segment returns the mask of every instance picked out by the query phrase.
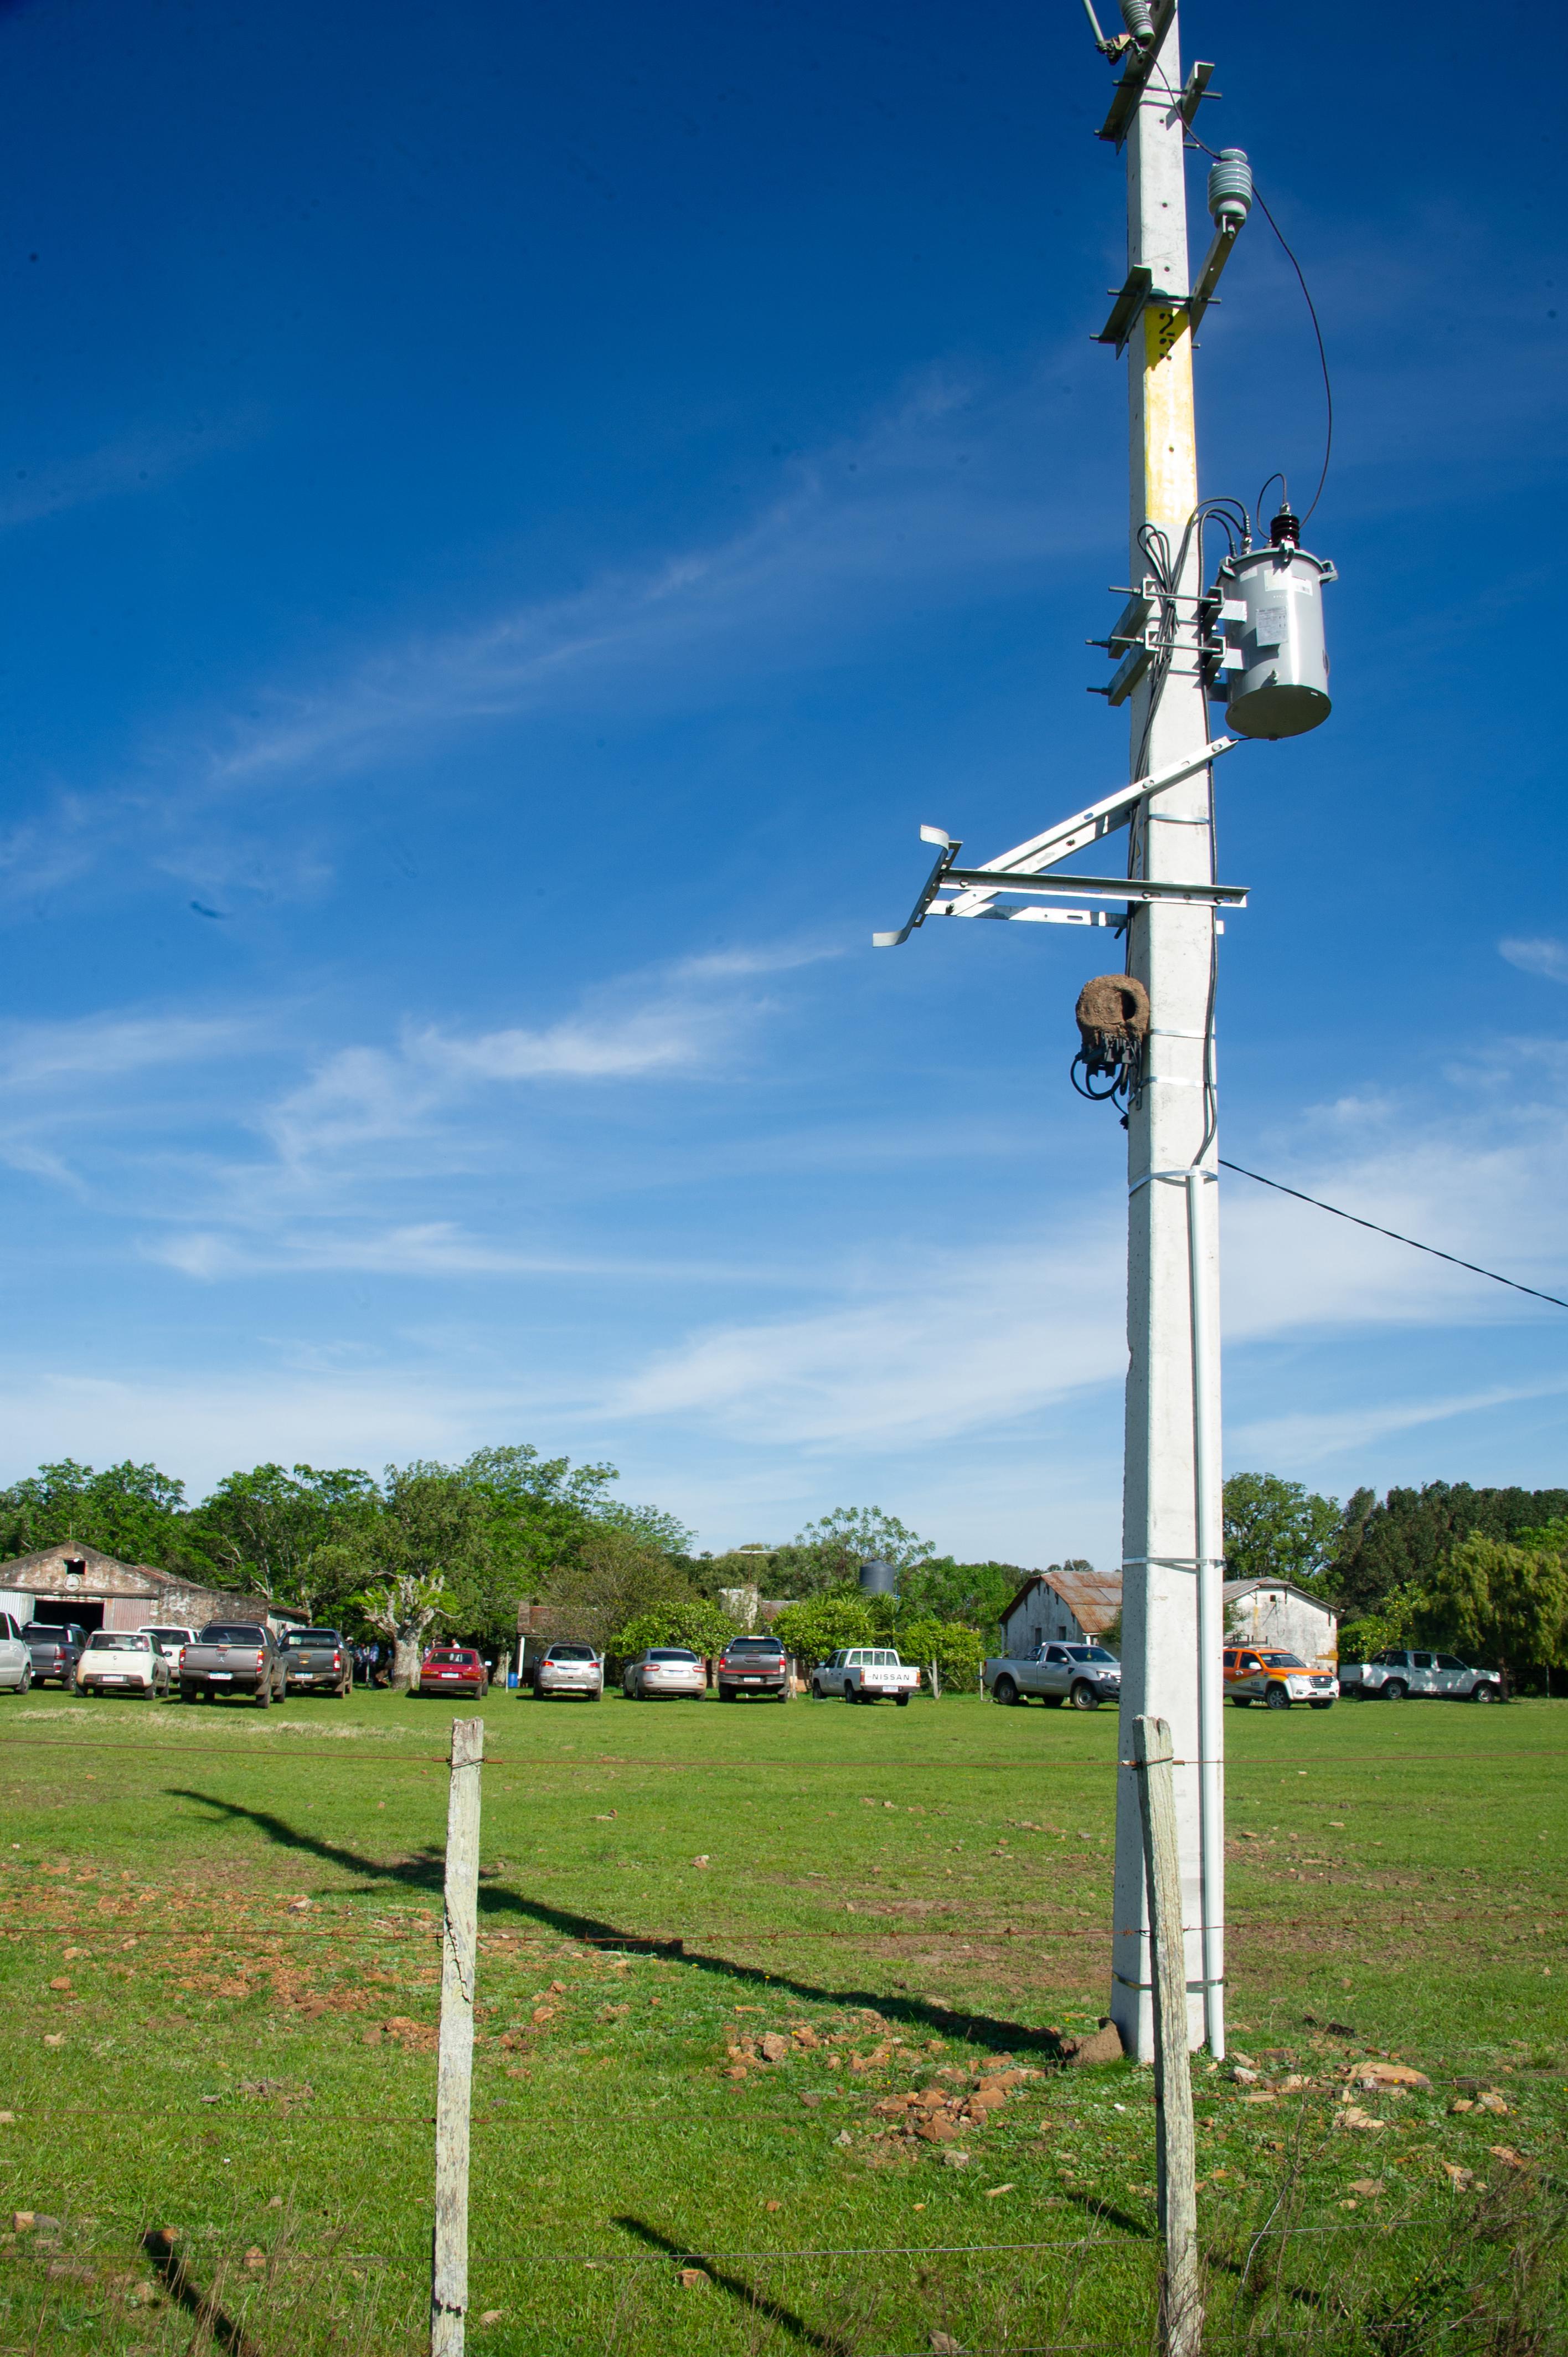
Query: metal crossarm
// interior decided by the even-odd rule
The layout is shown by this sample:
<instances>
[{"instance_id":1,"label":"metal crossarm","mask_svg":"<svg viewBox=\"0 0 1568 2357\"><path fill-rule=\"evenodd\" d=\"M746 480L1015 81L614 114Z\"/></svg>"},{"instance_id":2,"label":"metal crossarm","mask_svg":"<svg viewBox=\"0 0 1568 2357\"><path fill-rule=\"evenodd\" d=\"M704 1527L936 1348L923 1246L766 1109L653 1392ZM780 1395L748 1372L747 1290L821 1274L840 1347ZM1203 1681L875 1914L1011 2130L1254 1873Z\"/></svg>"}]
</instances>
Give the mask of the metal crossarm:
<instances>
[{"instance_id":1,"label":"metal crossarm","mask_svg":"<svg viewBox=\"0 0 1568 2357\"><path fill-rule=\"evenodd\" d=\"M940 846L940 853L905 926L897 931L874 933L874 946L899 946L932 914L972 916L1004 913L989 906L998 892L1018 889L1026 877L1036 877L1088 845L1122 827L1140 801L1186 780L1241 740L1221 735L1197 752L1129 783L977 869L954 870L961 845L936 827L921 826L921 840ZM1133 902L1154 898L1136 878L1117 885L1117 896ZM1105 897L1092 888L1092 879L1059 878L1063 895L1077 888L1080 895ZM953 901L937 901L943 886L961 881L963 888ZM1187 898L1214 899L1215 889L1192 888ZM1236 887L1224 895L1234 905L1244 904L1244 888Z\"/></svg>"},{"instance_id":2,"label":"metal crossarm","mask_svg":"<svg viewBox=\"0 0 1568 2357\"><path fill-rule=\"evenodd\" d=\"M919 831L922 841L942 846L908 920L900 931L873 933L873 945L880 947L900 946L924 920L950 867L961 847L961 841L953 841L941 830L923 824Z\"/></svg>"},{"instance_id":3,"label":"metal crossarm","mask_svg":"<svg viewBox=\"0 0 1568 2357\"><path fill-rule=\"evenodd\" d=\"M1040 877L1025 874L1008 879L1001 888L1014 894L1101 899L1114 899L1139 905L1156 902L1201 903L1219 907L1245 907L1248 888L1122 877L1104 878L1075 874ZM965 888L988 883L993 872L987 868L970 869L949 866L942 882Z\"/></svg>"}]
</instances>

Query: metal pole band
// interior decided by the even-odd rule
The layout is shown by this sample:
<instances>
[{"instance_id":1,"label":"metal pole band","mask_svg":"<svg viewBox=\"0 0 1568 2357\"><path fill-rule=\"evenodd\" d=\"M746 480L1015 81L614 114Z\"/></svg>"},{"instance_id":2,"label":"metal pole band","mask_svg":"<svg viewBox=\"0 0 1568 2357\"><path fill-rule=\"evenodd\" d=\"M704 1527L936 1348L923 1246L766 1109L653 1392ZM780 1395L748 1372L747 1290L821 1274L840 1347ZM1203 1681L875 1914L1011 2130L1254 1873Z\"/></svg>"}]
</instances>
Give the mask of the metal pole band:
<instances>
[{"instance_id":1,"label":"metal pole band","mask_svg":"<svg viewBox=\"0 0 1568 2357\"><path fill-rule=\"evenodd\" d=\"M1197 1178L1218 1183L1219 1172L1207 1167L1195 1165L1171 1169L1161 1169L1149 1172L1130 1183L1129 1197L1144 1186L1155 1180L1178 1180L1185 1183Z\"/></svg>"}]
</instances>

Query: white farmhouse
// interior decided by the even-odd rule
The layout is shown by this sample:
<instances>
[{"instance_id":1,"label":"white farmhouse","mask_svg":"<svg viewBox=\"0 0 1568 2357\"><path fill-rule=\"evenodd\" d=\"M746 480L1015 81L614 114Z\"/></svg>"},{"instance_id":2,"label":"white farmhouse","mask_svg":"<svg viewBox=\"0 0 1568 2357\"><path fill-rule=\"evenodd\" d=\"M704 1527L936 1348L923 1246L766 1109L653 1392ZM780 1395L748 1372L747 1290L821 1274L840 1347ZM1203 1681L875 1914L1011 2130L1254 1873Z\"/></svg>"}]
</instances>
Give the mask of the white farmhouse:
<instances>
[{"instance_id":1,"label":"white farmhouse","mask_svg":"<svg viewBox=\"0 0 1568 2357\"><path fill-rule=\"evenodd\" d=\"M1226 1641L1275 1647L1296 1653L1311 1668L1334 1673L1337 1664L1337 1615L1331 1606L1285 1579L1262 1577L1225 1582L1223 1591Z\"/></svg>"}]
</instances>

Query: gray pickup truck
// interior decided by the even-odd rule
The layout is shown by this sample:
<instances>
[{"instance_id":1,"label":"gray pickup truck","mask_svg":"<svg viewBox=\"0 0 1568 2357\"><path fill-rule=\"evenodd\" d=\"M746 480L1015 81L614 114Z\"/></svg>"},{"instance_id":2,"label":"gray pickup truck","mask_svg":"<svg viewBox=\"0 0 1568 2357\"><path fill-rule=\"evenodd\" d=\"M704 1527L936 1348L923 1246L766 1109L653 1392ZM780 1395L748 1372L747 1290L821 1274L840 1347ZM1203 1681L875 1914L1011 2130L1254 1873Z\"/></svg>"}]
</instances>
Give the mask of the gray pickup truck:
<instances>
[{"instance_id":1,"label":"gray pickup truck","mask_svg":"<svg viewBox=\"0 0 1568 2357\"><path fill-rule=\"evenodd\" d=\"M200 1631L194 1643L184 1648L179 1662L179 1692L184 1702L238 1695L248 1696L263 1710L285 1699L286 1684L283 1657L270 1630L263 1624L223 1621L209 1624Z\"/></svg>"},{"instance_id":2,"label":"gray pickup truck","mask_svg":"<svg viewBox=\"0 0 1568 2357\"><path fill-rule=\"evenodd\" d=\"M1101 1701L1120 1700L1121 1663L1107 1649L1090 1643L1045 1642L1026 1656L988 1658L983 1666L984 1689L1001 1705L1018 1705L1036 1696L1049 1706L1060 1707L1066 1702L1083 1711L1098 1708Z\"/></svg>"},{"instance_id":3,"label":"gray pickup truck","mask_svg":"<svg viewBox=\"0 0 1568 2357\"><path fill-rule=\"evenodd\" d=\"M78 1662L88 1642L85 1631L79 1624L54 1624L30 1620L22 1632L31 1658L33 1684L58 1683L66 1692L75 1691Z\"/></svg>"},{"instance_id":4,"label":"gray pickup truck","mask_svg":"<svg viewBox=\"0 0 1568 2357\"><path fill-rule=\"evenodd\" d=\"M339 1631L331 1628L295 1628L285 1631L282 1649L285 1692L328 1692L342 1699L349 1695L352 1680L352 1660L350 1651Z\"/></svg>"},{"instance_id":5,"label":"gray pickup truck","mask_svg":"<svg viewBox=\"0 0 1568 2357\"><path fill-rule=\"evenodd\" d=\"M1506 1684L1498 1671L1475 1668L1454 1656L1424 1650L1388 1649L1368 1661L1339 1662L1337 1672L1341 1695L1393 1701L1420 1697L1446 1698L1491 1703L1506 1700Z\"/></svg>"}]
</instances>

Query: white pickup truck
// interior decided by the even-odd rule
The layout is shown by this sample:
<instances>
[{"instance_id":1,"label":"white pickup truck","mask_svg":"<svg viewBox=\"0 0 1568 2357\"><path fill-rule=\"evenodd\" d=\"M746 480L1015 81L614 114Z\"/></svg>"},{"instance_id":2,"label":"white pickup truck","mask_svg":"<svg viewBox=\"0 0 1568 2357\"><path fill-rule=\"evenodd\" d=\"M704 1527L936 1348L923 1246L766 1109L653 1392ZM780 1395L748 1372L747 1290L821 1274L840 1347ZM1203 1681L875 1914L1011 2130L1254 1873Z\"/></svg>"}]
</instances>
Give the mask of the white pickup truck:
<instances>
[{"instance_id":1,"label":"white pickup truck","mask_svg":"<svg viewBox=\"0 0 1568 2357\"><path fill-rule=\"evenodd\" d=\"M1118 1700L1121 1687L1121 1664L1115 1656L1104 1648L1089 1642L1044 1642L1026 1656L989 1658L983 1666L985 1689L1001 1705L1018 1705L1036 1695L1050 1706L1059 1707L1065 1701L1084 1711L1097 1708L1102 1700Z\"/></svg>"},{"instance_id":2,"label":"white pickup truck","mask_svg":"<svg viewBox=\"0 0 1568 2357\"><path fill-rule=\"evenodd\" d=\"M848 1703L872 1703L888 1697L899 1706L907 1706L912 1693L918 1689L921 1673L917 1665L902 1665L897 1652L890 1648L857 1647L841 1650L812 1672L810 1684L811 1695L819 1700L836 1694Z\"/></svg>"},{"instance_id":3,"label":"white pickup truck","mask_svg":"<svg viewBox=\"0 0 1568 2357\"><path fill-rule=\"evenodd\" d=\"M1493 1703L1506 1699L1506 1686L1499 1672L1475 1668L1454 1656L1429 1651L1391 1648L1367 1661L1338 1663L1339 1691L1354 1696L1398 1701L1408 1697L1427 1696Z\"/></svg>"}]
</instances>

